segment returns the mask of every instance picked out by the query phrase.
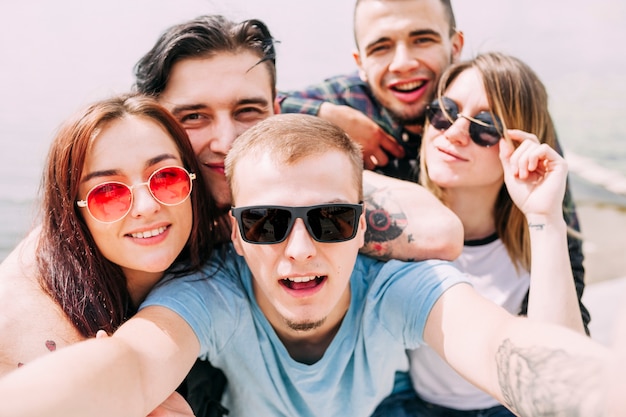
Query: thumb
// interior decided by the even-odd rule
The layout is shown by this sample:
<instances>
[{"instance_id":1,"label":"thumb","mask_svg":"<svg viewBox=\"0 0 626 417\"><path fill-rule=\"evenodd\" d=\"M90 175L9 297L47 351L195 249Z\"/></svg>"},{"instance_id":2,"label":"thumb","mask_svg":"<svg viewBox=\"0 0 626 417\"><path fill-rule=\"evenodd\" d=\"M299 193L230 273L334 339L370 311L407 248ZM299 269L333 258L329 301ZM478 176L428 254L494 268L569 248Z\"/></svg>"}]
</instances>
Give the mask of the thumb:
<instances>
[{"instance_id":1,"label":"thumb","mask_svg":"<svg viewBox=\"0 0 626 417\"><path fill-rule=\"evenodd\" d=\"M499 156L503 164L508 163L512 154L514 150L514 148L512 144L507 141L503 138L501 138L499 144Z\"/></svg>"},{"instance_id":2,"label":"thumb","mask_svg":"<svg viewBox=\"0 0 626 417\"><path fill-rule=\"evenodd\" d=\"M97 339L104 338L110 337L109 336L105 330L98 330L96 334L96 337Z\"/></svg>"},{"instance_id":3,"label":"thumb","mask_svg":"<svg viewBox=\"0 0 626 417\"><path fill-rule=\"evenodd\" d=\"M499 156L505 176L513 174L514 176L513 168L511 165L511 157L515 149L514 146L503 138L499 143Z\"/></svg>"}]
</instances>

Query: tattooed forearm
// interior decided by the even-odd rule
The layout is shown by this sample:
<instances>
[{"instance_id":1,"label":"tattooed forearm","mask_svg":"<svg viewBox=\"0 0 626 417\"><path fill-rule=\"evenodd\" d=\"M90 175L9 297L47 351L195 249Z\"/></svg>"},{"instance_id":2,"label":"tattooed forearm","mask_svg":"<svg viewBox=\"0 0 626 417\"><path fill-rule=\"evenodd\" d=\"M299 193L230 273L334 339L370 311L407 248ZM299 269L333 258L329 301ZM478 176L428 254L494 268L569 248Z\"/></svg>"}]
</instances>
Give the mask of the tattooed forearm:
<instances>
[{"instance_id":1,"label":"tattooed forearm","mask_svg":"<svg viewBox=\"0 0 626 417\"><path fill-rule=\"evenodd\" d=\"M375 257L384 257L389 255L391 242L402 236L406 228L407 222L407 218L405 214L394 200L388 191L370 188L364 197L366 205L366 214L367 228L365 236L365 241L366 247L361 251ZM410 235L405 238L410 242L413 238Z\"/></svg>"},{"instance_id":2,"label":"tattooed forearm","mask_svg":"<svg viewBox=\"0 0 626 417\"><path fill-rule=\"evenodd\" d=\"M603 415L601 384L602 364L597 359L576 357L562 350L553 350L542 347L516 348L510 340L506 340L500 347L497 353L497 361L499 384L507 405L518 415L524 417L590 417Z\"/></svg>"}]
</instances>

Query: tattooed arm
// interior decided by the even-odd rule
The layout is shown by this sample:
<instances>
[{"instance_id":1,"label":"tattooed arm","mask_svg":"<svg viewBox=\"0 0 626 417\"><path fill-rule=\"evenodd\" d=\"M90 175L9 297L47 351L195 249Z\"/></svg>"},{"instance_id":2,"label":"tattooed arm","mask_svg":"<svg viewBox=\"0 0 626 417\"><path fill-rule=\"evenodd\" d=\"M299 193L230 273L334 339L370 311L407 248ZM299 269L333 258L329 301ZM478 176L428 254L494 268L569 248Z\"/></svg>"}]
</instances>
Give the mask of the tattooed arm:
<instances>
[{"instance_id":1,"label":"tattooed arm","mask_svg":"<svg viewBox=\"0 0 626 417\"><path fill-rule=\"evenodd\" d=\"M585 336L566 328L510 315L504 310L480 296L469 285L459 284L448 289L438 300L429 315L424 334L425 341L441 355L458 372L470 381L493 396L520 416L547 417L557 417L580 416L589 417L605 415L609 360L613 360L613 354L609 350Z\"/></svg>"},{"instance_id":2,"label":"tattooed arm","mask_svg":"<svg viewBox=\"0 0 626 417\"><path fill-rule=\"evenodd\" d=\"M367 226L365 245L360 252L382 259L421 260L433 258L453 260L460 254L463 244L463 227L457 216L428 191L419 185L411 182L399 180L369 171L364 171L363 176Z\"/></svg>"}]
</instances>

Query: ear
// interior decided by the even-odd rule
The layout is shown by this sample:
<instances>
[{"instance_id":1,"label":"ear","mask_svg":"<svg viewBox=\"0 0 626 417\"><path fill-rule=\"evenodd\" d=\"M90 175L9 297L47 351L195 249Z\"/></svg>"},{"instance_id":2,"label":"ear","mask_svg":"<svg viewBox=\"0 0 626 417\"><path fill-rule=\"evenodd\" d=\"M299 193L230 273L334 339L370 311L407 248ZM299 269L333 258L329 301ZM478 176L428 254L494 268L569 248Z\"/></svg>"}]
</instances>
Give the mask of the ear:
<instances>
[{"instance_id":1,"label":"ear","mask_svg":"<svg viewBox=\"0 0 626 417\"><path fill-rule=\"evenodd\" d=\"M278 97L274 99L274 114L276 115L281 113L281 110L279 101Z\"/></svg>"},{"instance_id":2,"label":"ear","mask_svg":"<svg viewBox=\"0 0 626 417\"><path fill-rule=\"evenodd\" d=\"M359 223L359 228L357 232L357 236L354 238L359 240L359 248L363 247L365 244L365 233L367 228L366 213L366 203L363 203L363 211L358 221Z\"/></svg>"},{"instance_id":3,"label":"ear","mask_svg":"<svg viewBox=\"0 0 626 417\"><path fill-rule=\"evenodd\" d=\"M367 76L363 68L360 53L358 49L355 49L352 54L359 71L359 75L362 81L367 82Z\"/></svg>"},{"instance_id":4,"label":"ear","mask_svg":"<svg viewBox=\"0 0 626 417\"><path fill-rule=\"evenodd\" d=\"M229 216L231 223L231 240L236 251L240 256L243 256L243 252L240 234L239 227L236 220L234 216L229 211Z\"/></svg>"},{"instance_id":5,"label":"ear","mask_svg":"<svg viewBox=\"0 0 626 417\"><path fill-rule=\"evenodd\" d=\"M451 58L453 63L457 62L460 60L464 44L464 35L462 31L456 31L454 35L453 35L451 39L452 47L452 54Z\"/></svg>"}]
</instances>

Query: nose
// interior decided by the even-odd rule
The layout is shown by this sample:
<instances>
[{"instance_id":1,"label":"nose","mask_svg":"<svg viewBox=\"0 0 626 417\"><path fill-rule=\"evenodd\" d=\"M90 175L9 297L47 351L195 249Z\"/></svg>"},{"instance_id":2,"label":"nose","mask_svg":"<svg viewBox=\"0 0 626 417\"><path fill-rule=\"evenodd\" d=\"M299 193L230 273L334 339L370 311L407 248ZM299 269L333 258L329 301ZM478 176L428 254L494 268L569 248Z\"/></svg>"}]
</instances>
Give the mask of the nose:
<instances>
[{"instance_id":1,"label":"nose","mask_svg":"<svg viewBox=\"0 0 626 417\"><path fill-rule=\"evenodd\" d=\"M406 44L402 43L398 43L395 48L392 59L388 69L392 72L408 72L414 70L419 64L418 60L412 56L409 49Z\"/></svg>"},{"instance_id":2,"label":"nose","mask_svg":"<svg viewBox=\"0 0 626 417\"><path fill-rule=\"evenodd\" d=\"M231 149L233 142L240 133L233 119L228 115L218 115L211 127L209 142L209 148L213 153L226 155Z\"/></svg>"},{"instance_id":3,"label":"nose","mask_svg":"<svg viewBox=\"0 0 626 417\"><path fill-rule=\"evenodd\" d=\"M131 216L136 217L147 216L155 213L159 211L161 207L160 203L152 195L148 188L148 183L136 184L132 189L133 194L133 198L131 212Z\"/></svg>"},{"instance_id":4,"label":"nose","mask_svg":"<svg viewBox=\"0 0 626 417\"><path fill-rule=\"evenodd\" d=\"M466 146L471 140L469 134L469 121L462 117L459 117L446 131L445 129L444 135L450 142L455 144L459 146Z\"/></svg>"},{"instance_id":5,"label":"nose","mask_svg":"<svg viewBox=\"0 0 626 417\"><path fill-rule=\"evenodd\" d=\"M298 218L295 222L286 241L285 254L291 259L297 261L305 261L311 258L315 255L316 251L315 243L309 233L302 219Z\"/></svg>"}]
</instances>

